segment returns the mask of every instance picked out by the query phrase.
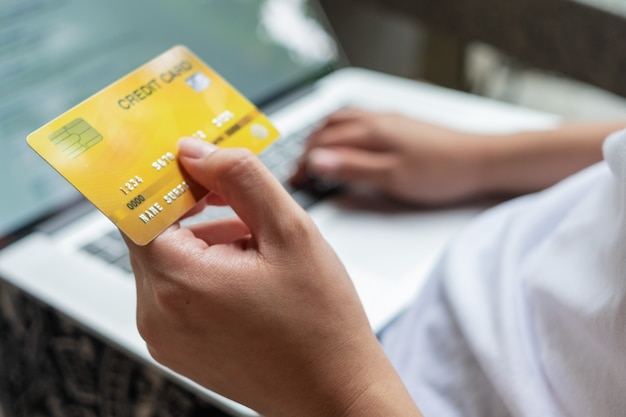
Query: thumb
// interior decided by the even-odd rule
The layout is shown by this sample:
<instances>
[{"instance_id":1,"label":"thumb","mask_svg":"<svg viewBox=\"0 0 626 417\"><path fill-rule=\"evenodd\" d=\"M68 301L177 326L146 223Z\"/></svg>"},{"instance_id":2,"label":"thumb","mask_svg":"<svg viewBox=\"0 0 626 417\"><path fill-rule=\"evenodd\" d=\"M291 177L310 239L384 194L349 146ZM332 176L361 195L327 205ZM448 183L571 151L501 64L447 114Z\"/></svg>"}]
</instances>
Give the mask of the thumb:
<instances>
[{"instance_id":1,"label":"thumb","mask_svg":"<svg viewBox=\"0 0 626 417\"><path fill-rule=\"evenodd\" d=\"M183 138L179 143L179 161L192 179L198 184L220 196L223 201L230 206L258 239L282 237L289 227L300 218L301 208L291 197L282 186L253 153L244 148L219 148L208 142L199 139Z\"/></svg>"}]
</instances>

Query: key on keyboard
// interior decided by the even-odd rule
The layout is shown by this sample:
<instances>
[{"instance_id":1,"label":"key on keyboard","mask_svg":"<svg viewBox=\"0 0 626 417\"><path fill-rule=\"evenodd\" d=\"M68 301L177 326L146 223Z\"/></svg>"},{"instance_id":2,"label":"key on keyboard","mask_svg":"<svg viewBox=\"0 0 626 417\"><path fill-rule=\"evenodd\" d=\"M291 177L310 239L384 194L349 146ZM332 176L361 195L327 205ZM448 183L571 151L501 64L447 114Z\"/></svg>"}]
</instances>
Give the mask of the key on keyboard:
<instances>
[{"instance_id":1,"label":"key on keyboard","mask_svg":"<svg viewBox=\"0 0 626 417\"><path fill-rule=\"evenodd\" d=\"M133 271L132 270L127 249L118 229L109 232L88 243L80 249L96 257L129 273Z\"/></svg>"}]
</instances>

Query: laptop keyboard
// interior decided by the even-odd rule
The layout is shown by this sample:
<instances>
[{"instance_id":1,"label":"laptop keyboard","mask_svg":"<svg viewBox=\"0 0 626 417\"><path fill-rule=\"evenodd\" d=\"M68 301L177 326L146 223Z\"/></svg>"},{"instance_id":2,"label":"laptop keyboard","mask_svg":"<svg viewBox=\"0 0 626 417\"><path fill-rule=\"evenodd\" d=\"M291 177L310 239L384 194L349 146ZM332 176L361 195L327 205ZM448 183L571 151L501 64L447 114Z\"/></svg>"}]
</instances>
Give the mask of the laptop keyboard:
<instances>
[{"instance_id":1,"label":"laptop keyboard","mask_svg":"<svg viewBox=\"0 0 626 417\"><path fill-rule=\"evenodd\" d=\"M120 233L116 228L88 243L81 248L82 251L98 258L110 264L119 268L123 271L131 274L132 272L128 251Z\"/></svg>"},{"instance_id":2,"label":"laptop keyboard","mask_svg":"<svg viewBox=\"0 0 626 417\"><path fill-rule=\"evenodd\" d=\"M296 160L301 154L304 148L306 140L315 126L311 125L304 128L288 136L280 138L263 152L259 155L259 159L264 163L273 174L283 185L287 186L287 182L292 172Z\"/></svg>"},{"instance_id":3,"label":"laptop keyboard","mask_svg":"<svg viewBox=\"0 0 626 417\"><path fill-rule=\"evenodd\" d=\"M317 124L312 124L291 135L279 139L262 153L259 158L285 187L299 204L306 208L314 204L333 190L329 186L312 182L303 188L295 189L288 184L288 180L294 168L294 163L302 152L307 138ZM96 257L107 263L116 267L127 273L132 273L129 257L126 246L118 230L115 229L94 239L80 248L82 252ZM215 212L223 215L224 211L216 210Z\"/></svg>"}]
</instances>

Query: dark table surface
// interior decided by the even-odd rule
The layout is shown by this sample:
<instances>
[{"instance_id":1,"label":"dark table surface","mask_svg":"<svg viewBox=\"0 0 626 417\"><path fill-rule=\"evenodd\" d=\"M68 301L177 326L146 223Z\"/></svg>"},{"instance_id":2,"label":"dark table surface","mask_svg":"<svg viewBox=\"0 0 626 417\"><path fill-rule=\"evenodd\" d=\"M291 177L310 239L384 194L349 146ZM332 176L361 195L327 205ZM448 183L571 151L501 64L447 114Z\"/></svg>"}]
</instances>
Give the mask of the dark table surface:
<instances>
[{"instance_id":1,"label":"dark table surface","mask_svg":"<svg viewBox=\"0 0 626 417\"><path fill-rule=\"evenodd\" d=\"M154 369L147 367L97 338L71 320L0 279L0 416L7 417L127 417L223 417L227 415L181 387L170 381Z\"/></svg>"}]
</instances>

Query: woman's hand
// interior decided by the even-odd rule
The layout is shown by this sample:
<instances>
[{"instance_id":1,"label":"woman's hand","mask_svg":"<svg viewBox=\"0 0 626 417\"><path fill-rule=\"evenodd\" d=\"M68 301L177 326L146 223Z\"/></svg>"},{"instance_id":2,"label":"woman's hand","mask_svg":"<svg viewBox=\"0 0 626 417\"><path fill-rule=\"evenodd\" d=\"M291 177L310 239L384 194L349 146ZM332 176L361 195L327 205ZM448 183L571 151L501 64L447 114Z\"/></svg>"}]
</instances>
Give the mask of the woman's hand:
<instances>
[{"instance_id":1,"label":"woman's hand","mask_svg":"<svg viewBox=\"0 0 626 417\"><path fill-rule=\"evenodd\" d=\"M600 160L602 143L608 134L623 128L626 124L623 120L574 123L565 123L551 129L504 134L471 134L416 120L398 114L376 113L353 109L345 109L332 114L320 128L312 134L292 181L296 185L311 177L349 186L364 186L397 199L416 204L447 204L486 196L509 197L543 189Z\"/></svg>"},{"instance_id":2,"label":"woman's hand","mask_svg":"<svg viewBox=\"0 0 626 417\"><path fill-rule=\"evenodd\" d=\"M313 133L292 181L296 184L302 182L309 176L340 184L365 186L397 199L416 204L438 204L454 202L472 197L478 192L477 142L481 137L448 129L435 125L411 119L398 114L376 113L353 109L344 109L331 115L320 129Z\"/></svg>"},{"instance_id":3,"label":"woman's hand","mask_svg":"<svg viewBox=\"0 0 626 417\"><path fill-rule=\"evenodd\" d=\"M200 140L181 140L180 162L192 179L210 191L207 202L231 205L240 218L204 223L187 228L172 226L148 245L140 247L127 240L137 284L137 320L139 330L155 360L212 390L246 405L268 416L317 416L420 415L380 348L345 269L305 212L296 204L254 155L245 150L216 148Z\"/></svg>"}]
</instances>

